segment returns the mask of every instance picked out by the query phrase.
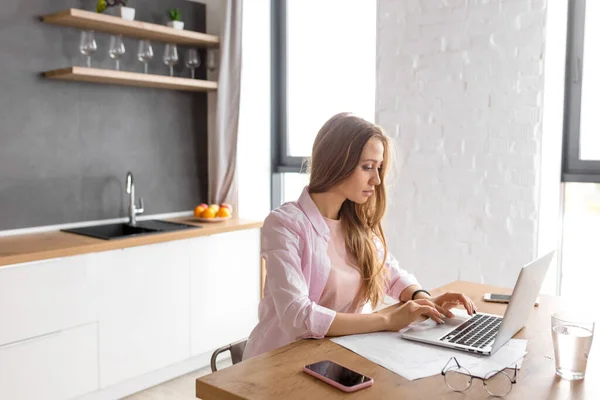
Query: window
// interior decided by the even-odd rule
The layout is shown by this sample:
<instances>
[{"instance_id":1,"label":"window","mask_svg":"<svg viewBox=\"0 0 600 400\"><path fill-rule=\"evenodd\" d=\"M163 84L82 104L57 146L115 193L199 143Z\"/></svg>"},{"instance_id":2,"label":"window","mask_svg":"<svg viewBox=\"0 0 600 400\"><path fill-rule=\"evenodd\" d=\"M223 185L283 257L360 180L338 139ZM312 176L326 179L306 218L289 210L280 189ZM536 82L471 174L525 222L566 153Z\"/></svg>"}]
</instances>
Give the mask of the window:
<instances>
[{"instance_id":1,"label":"window","mask_svg":"<svg viewBox=\"0 0 600 400\"><path fill-rule=\"evenodd\" d=\"M590 285L589 273L596 269L600 261L600 251L597 244L600 231L600 115L595 107L600 99L600 80L596 74L600 65L600 49L596 44L600 29L596 23L600 15L600 1L571 0L569 4L566 77L565 84L565 113L562 174L563 188L562 244L560 265L561 275L559 293L563 295L583 301L585 296L596 289Z\"/></svg>"},{"instance_id":2,"label":"window","mask_svg":"<svg viewBox=\"0 0 600 400\"><path fill-rule=\"evenodd\" d=\"M595 38L600 34L600 27L595 23L600 16L600 2L596 1L574 0L570 2L569 13L567 62L565 119L565 139L563 173L563 180L567 182L600 182L600 115L596 109L596 105L600 99L600 81L597 72L600 67L600 49L596 44Z\"/></svg>"},{"instance_id":3,"label":"window","mask_svg":"<svg viewBox=\"0 0 600 400\"><path fill-rule=\"evenodd\" d=\"M287 80L287 113L288 117L287 138L287 155L304 157L310 154L313 141L321 125L333 114L343 111L351 111L372 120L375 106L375 40L376 8L371 0L289 0L287 18L287 57L288 61Z\"/></svg>"},{"instance_id":4,"label":"window","mask_svg":"<svg viewBox=\"0 0 600 400\"><path fill-rule=\"evenodd\" d=\"M589 278L591 273L595 273L600 262L600 248L597 243L600 236L600 184L592 183L567 182L565 186L565 195L563 225L562 256L562 272L560 293L570 298L585 301L588 296L596 290L596 281Z\"/></svg>"},{"instance_id":5,"label":"window","mask_svg":"<svg viewBox=\"0 0 600 400\"><path fill-rule=\"evenodd\" d=\"M339 112L349 111L369 120L374 121L375 105L376 53L376 20L377 2L372 0L272 0L273 25L273 155L273 208L285 201L296 199L308 181L308 176L298 176L304 160L310 155L314 139L319 129L328 118Z\"/></svg>"},{"instance_id":6,"label":"window","mask_svg":"<svg viewBox=\"0 0 600 400\"><path fill-rule=\"evenodd\" d=\"M585 63L582 67L582 76L585 76L585 84L582 88L581 108L580 145L580 158L583 160L600 160L600 116L595 107L598 101L595 97L599 95L600 83L597 73L600 69L600 52L596 45L595 40L584 40L584 52L586 56ZM591 1L586 5L585 16L585 31L584 38L598 38L600 34L600 26L595 23L600 16L600 3L597 1Z\"/></svg>"},{"instance_id":7,"label":"window","mask_svg":"<svg viewBox=\"0 0 600 400\"><path fill-rule=\"evenodd\" d=\"M298 199L303 189L309 182L309 175L305 173L286 173L282 175L283 183L282 187L283 189L283 193L282 202L286 202L291 201Z\"/></svg>"}]
</instances>

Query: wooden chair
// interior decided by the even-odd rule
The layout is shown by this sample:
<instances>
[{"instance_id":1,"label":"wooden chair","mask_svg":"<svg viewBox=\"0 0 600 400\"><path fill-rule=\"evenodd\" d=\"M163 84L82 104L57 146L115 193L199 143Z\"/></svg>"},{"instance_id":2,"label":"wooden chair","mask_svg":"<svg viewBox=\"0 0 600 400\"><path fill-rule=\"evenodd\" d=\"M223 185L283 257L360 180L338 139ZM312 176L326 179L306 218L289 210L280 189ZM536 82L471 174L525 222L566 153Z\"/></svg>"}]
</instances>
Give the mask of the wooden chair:
<instances>
[{"instance_id":1,"label":"wooden chair","mask_svg":"<svg viewBox=\"0 0 600 400\"><path fill-rule=\"evenodd\" d=\"M231 355L232 364L236 364L242 361L243 353L246 345L247 339L245 339L229 344L218 349L213 352L210 363L212 372L217 372L217 366L216 364L218 355L227 351L229 351Z\"/></svg>"}]
</instances>

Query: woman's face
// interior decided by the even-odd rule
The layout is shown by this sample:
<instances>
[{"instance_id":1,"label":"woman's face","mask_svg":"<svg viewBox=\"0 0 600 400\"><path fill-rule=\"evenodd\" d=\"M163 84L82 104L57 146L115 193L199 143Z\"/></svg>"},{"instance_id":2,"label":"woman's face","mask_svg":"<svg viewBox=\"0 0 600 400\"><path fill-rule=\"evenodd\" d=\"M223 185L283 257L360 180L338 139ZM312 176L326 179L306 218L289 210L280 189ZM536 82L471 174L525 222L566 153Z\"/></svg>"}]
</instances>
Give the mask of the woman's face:
<instances>
[{"instance_id":1,"label":"woman's face","mask_svg":"<svg viewBox=\"0 0 600 400\"><path fill-rule=\"evenodd\" d=\"M356 203L361 204L365 203L374 194L374 190L377 185L381 184L380 173L380 169L384 159L384 146L381 140L372 137L367 143L363 149L360 160L352 175L338 185L337 191L348 199Z\"/></svg>"}]
</instances>

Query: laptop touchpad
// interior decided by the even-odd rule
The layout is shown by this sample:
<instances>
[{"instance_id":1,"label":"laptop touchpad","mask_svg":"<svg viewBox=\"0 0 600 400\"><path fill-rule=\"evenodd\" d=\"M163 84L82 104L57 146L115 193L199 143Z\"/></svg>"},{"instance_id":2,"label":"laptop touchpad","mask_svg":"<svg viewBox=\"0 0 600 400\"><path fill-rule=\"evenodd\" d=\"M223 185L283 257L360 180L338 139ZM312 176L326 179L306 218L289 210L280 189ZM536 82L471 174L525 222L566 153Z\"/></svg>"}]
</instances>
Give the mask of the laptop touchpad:
<instances>
[{"instance_id":1,"label":"laptop touchpad","mask_svg":"<svg viewBox=\"0 0 600 400\"><path fill-rule=\"evenodd\" d=\"M425 337L433 339L436 339L453 330L466 321L471 318L465 310L459 309L452 310L455 317L450 319L444 318L445 324L438 324L434 321L430 319L411 325L405 332L412 335L417 334L421 337Z\"/></svg>"}]
</instances>

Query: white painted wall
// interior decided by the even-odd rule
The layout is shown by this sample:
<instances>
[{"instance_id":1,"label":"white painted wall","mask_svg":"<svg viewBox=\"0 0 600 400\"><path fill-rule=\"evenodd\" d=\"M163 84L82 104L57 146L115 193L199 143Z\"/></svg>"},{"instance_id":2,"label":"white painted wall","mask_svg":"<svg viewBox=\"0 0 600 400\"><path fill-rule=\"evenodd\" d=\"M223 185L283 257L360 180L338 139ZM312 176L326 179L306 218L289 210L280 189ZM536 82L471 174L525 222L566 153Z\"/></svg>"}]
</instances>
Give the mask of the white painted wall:
<instances>
[{"instance_id":1,"label":"white painted wall","mask_svg":"<svg viewBox=\"0 0 600 400\"><path fill-rule=\"evenodd\" d=\"M415 273L424 287L436 287L457 279L506 286L515 284L520 267L536 256L539 211L541 119L543 85L544 36L546 5L544 0L403 0L379 0L378 21L378 68L376 119L393 139L398 154L395 175L390 180L390 201L386 221L390 249L404 267Z\"/></svg>"},{"instance_id":2,"label":"white painted wall","mask_svg":"<svg viewBox=\"0 0 600 400\"><path fill-rule=\"evenodd\" d=\"M270 213L271 168L270 164L271 154L271 112L270 53L271 49L270 32L270 0L245 0L243 13L243 58L240 119L239 128L237 169L239 188L239 217L262 220Z\"/></svg>"},{"instance_id":3,"label":"white painted wall","mask_svg":"<svg viewBox=\"0 0 600 400\"><path fill-rule=\"evenodd\" d=\"M562 228L561 223L562 218L561 203L561 159L562 155L564 88L567 29L568 0L553 0L547 4L547 18L543 107L543 121L541 151L539 214L538 256L560 247L559 240ZM561 255L559 251L553 261L541 291L552 294L559 294L560 271L557 265Z\"/></svg>"}]
</instances>

